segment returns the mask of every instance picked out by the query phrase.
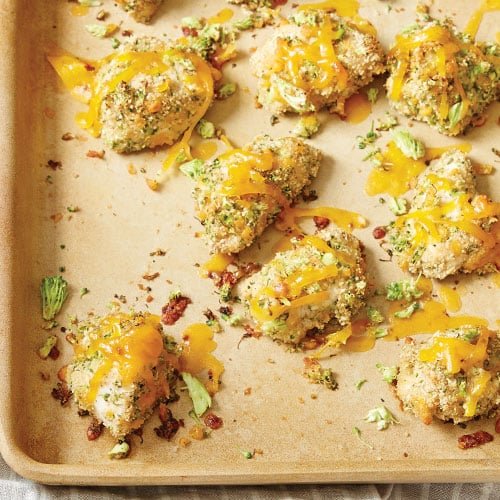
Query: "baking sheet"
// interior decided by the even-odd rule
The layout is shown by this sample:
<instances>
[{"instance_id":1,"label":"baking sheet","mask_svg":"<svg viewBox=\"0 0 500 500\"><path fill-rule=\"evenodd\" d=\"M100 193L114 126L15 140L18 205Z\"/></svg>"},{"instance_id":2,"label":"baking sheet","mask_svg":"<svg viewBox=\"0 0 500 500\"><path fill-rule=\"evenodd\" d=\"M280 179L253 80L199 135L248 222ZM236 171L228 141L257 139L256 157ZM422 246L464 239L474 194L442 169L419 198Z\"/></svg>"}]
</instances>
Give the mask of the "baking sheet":
<instances>
[{"instance_id":1,"label":"baking sheet","mask_svg":"<svg viewBox=\"0 0 500 500\"><path fill-rule=\"evenodd\" d=\"M136 287L145 273L160 271L160 278L148 283L155 299L147 308L158 313L171 291L180 289L194 300L183 319L168 330L178 337L189 323L204 321L203 309L220 307L211 281L199 279L197 264L207 261L209 250L196 234L201 228L194 218L190 180L174 171L162 191L152 192L144 180L155 175L166 150L123 156L106 149L105 160L86 158L86 151L103 149L102 143L77 128L73 116L84 107L72 100L45 59L44 50L54 43L79 56L94 60L111 52L111 41L94 39L82 26L95 23L96 8L83 17L71 15L72 2L0 1L3 65L0 78L3 115L0 226L3 244L0 275L2 332L0 373L4 382L0 405L0 448L5 459L18 473L41 482L83 484L189 484L303 482L339 482L486 481L498 479L500 452L497 442L464 452L457 447L456 440L465 430L438 422L428 427L398 409L398 404L376 370L374 363L395 364L399 348L397 343L381 341L368 353L341 353L324 363L336 372L340 388L333 392L311 384L301 376L303 353L290 353L267 338L240 340L243 331L225 326L218 338L217 356L224 362L223 388L215 399L214 412L224 418L224 427L205 440L183 449L155 437L156 416L145 427L143 445L135 444L131 457L125 461L110 461L106 456L114 441L107 433L93 443L84 437L88 421L77 416L74 404L63 408L50 396L58 368L70 359L71 347L62 340L59 361L41 361L35 353L47 335L40 327L38 284L43 276L57 274L61 265L73 291L60 316L84 317L90 310L103 315L115 294L127 297L127 306L146 310L146 294ZM342 121L336 116L321 114L323 128L311 142L325 152L325 161L313 186L321 197L313 205L328 205L357 211L367 217L371 226L355 233L366 246L370 279L380 285L403 276L395 264L379 262L385 255L371 235L373 227L387 222L393 216L386 207L362 192L370 168L355 145L355 136L367 133L371 120L383 115L387 108L386 98L379 98L369 119L357 126ZM273 32L268 29L241 35L241 56L224 70L226 79L240 84L240 91L228 100L216 103L206 117L221 127L236 145L243 145L262 132L277 137L289 134L298 119L290 117L271 127L269 112L254 107L255 80L249 75L248 54ZM138 25L109 1L104 7L112 14L109 20L138 34L179 36L178 22L185 15L210 16L227 6L224 1L165 1L152 26ZM401 26L412 22L416 1L363 0L361 12L376 26L385 49ZM491 277L457 277L445 282L460 281L464 313L483 315L495 326L498 315L498 289ZM491 148L498 145L498 122L500 105L490 107L486 125L468 133L465 140L474 144L470 156L478 163L496 164ZM367 411L382 402L397 415L401 424L382 432L362 420ZM471 1L434 1L432 15L451 14L462 28L471 13ZM414 124L411 131L431 147L464 141L441 136L424 125ZM266 259L278 235L270 229L245 256ZM498 170L477 180L480 188L498 200L499 196ZM498 13L486 15L478 38L495 33L500 17ZM174 417L185 417L191 405L185 399L173 407ZM246 461L240 451L258 448L264 453ZM373 448L369 448L351 433L356 425ZM53 171L45 166L50 159L62 162L62 170ZM167 250L166 257L149 257L157 247ZM78 135L78 140L61 141L66 131ZM484 423L471 423L466 432L486 427ZM360 392L355 389L355 381L368 379ZM80 299L78 291L84 286L92 292ZM72 215L65 208L72 205L82 210ZM61 213L64 217L56 224L50 216ZM49 382L41 380L40 371L50 374ZM244 16L241 10L234 6L235 18ZM138 174L130 175L128 165L134 165Z\"/></svg>"}]
</instances>

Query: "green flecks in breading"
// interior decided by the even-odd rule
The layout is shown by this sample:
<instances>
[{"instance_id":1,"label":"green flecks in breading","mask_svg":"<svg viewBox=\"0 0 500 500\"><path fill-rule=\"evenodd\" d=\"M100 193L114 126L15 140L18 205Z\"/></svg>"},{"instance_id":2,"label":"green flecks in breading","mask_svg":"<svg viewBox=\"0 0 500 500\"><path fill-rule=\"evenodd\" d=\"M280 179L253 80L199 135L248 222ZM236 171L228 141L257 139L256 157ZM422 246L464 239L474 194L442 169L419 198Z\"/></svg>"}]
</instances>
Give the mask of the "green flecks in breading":
<instances>
[{"instance_id":1,"label":"green flecks in breading","mask_svg":"<svg viewBox=\"0 0 500 500\"><path fill-rule=\"evenodd\" d=\"M279 27L273 37L255 52L250 62L258 79L257 101L264 107L276 115L288 112L305 113L318 111L323 108L328 108L331 112L344 113L344 105L347 98L372 81L375 75L385 71L384 55L380 45L375 37L359 31L355 24L346 19L341 19L336 14L318 10L297 11L290 19L290 23ZM316 33L326 22L331 23L332 31L330 35L332 46L342 67L346 70L347 78L345 85L340 83L335 76L328 85L316 85L315 82L326 77L327 71L318 61L304 57L296 74L290 74L286 64L273 64L281 52L281 47L298 48L314 43L314 37L311 33Z\"/></svg>"},{"instance_id":2,"label":"green flecks in breading","mask_svg":"<svg viewBox=\"0 0 500 500\"><path fill-rule=\"evenodd\" d=\"M421 353L433 348L438 339L458 339L474 343L476 339L466 340L469 333L475 332L479 335L480 327L464 326L459 328L435 332L433 336L421 343L411 342L403 345L396 384L396 391L404 410L414 413L426 424L431 424L433 417L447 422L451 421L456 424L469 421L482 416L495 417L500 407L500 374L498 361L500 357L500 334L496 332L487 332L488 340L486 351L486 359L481 359L469 366L464 366L455 373L450 373L444 360L439 357L433 361L421 359ZM478 376L483 377L488 369L488 375L480 392L472 415L466 411L471 393L478 388L475 382Z\"/></svg>"},{"instance_id":3,"label":"green flecks in breading","mask_svg":"<svg viewBox=\"0 0 500 500\"><path fill-rule=\"evenodd\" d=\"M424 144L413 136L406 130L401 129L396 131L393 131L392 136L394 141L396 145L403 153L406 157L411 158L415 160L422 158L425 154L425 148Z\"/></svg>"},{"instance_id":4,"label":"green flecks in breading","mask_svg":"<svg viewBox=\"0 0 500 500\"><path fill-rule=\"evenodd\" d=\"M193 194L199 219L204 227L205 234L216 252L227 253L237 253L252 243L276 217L283 208L282 202L269 195L261 193L239 196L224 195L223 186L228 180L228 169L232 160L230 156L223 156L202 164L196 163L184 169L188 175L194 175L197 181ZM321 153L298 138L272 139L266 135L257 138L243 149L255 153L272 153L274 157L273 168L261 174L269 184L277 187L290 202L296 199L317 174L321 160Z\"/></svg>"},{"instance_id":5,"label":"green flecks in breading","mask_svg":"<svg viewBox=\"0 0 500 500\"><path fill-rule=\"evenodd\" d=\"M259 330L279 341L298 345L308 332L315 328L321 331L332 319L342 326L347 325L355 313L363 306L366 289L366 279L364 275L364 266L358 240L351 235L332 227L318 233L319 237L325 240L331 248L338 248L341 254L334 254L334 263L326 265L323 258L325 252L309 244L302 245L295 241L293 249L277 253L272 261L262 267L260 271L247 280L243 295L251 317ZM288 295L286 281L289 276L311 269L321 270L335 265L339 270L339 274L305 285L297 297ZM290 309L293 301L300 297L304 297L328 291L327 296L320 301ZM285 290L276 297L263 294L262 290L268 289ZM266 315L271 316L275 307L285 308L278 317L266 319ZM339 255L349 256L349 264L343 261Z\"/></svg>"},{"instance_id":6,"label":"green flecks in breading","mask_svg":"<svg viewBox=\"0 0 500 500\"><path fill-rule=\"evenodd\" d=\"M205 104L207 97L203 88L189 83L191 76L196 72L193 63L186 57L171 57L166 71L153 75L147 75L139 72L128 82L120 82L113 91L105 95L100 108L101 136L106 143L119 152L130 152L161 145L174 143L191 124L193 119ZM142 37L120 46L119 53L165 52L171 45L152 38ZM96 75L96 85L102 87L126 69L129 63L117 57L102 65Z\"/></svg>"}]
</instances>

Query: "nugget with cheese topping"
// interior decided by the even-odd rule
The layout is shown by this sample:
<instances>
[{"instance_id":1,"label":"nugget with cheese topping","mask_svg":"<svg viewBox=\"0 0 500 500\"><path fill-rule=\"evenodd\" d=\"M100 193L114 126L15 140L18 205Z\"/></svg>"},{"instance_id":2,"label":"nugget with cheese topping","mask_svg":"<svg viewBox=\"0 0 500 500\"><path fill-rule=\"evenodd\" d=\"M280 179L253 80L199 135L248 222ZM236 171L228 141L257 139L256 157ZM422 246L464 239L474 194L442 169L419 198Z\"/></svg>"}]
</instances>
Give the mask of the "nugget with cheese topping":
<instances>
[{"instance_id":1,"label":"nugget with cheese topping","mask_svg":"<svg viewBox=\"0 0 500 500\"><path fill-rule=\"evenodd\" d=\"M416 274L421 273L426 277L440 279L458 272L473 272L484 273L492 271L500 264L498 246L500 231L498 219L500 215L500 204L492 202L485 195L477 194L471 162L460 150L452 150L445 153L422 173L417 179L410 211L389 225L388 237L392 252L398 258L399 264L402 268Z\"/></svg>"},{"instance_id":2,"label":"nugget with cheese topping","mask_svg":"<svg viewBox=\"0 0 500 500\"><path fill-rule=\"evenodd\" d=\"M159 317L146 313L117 313L101 318L96 318L78 323L69 337L74 349L74 356L66 371L66 381L79 408L88 412L106 427L114 437L121 439L133 431L140 429L160 401L166 402L174 395L173 388L176 378L177 358L175 354L175 342L163 333Z\"/></svg>"},{"instance_id":3,"label":"nugget with cheese topping","mask_svg":"<svg viewBox=\"0 0 500 500\"><path fill-rule=\"evenodd\" d=\"M129 12L134 19L139 22L144 23L149 23L154 15L162 4L163 0L117 0L119 5L127 12Z\"/></svg>"},{"instance_id":4,"label":"nugget with cheese topping","mask_svg":"<svg viewBox=\"0 0 500 500\"><path fill-rule=\"evenodd\" d=\"M293 249L277 253L274 258L257 273L251 276L242 286L243 297L250 317L258 330L278 341L297 345L311 329L322 330L330 321L342 326L347 325L355 313L364 305L367 283L364 258L359 240L350 234L334 227L321 230L317 235L293 239Z\"/></svg>"},{"instance_id":5,"label":"nugget with cheese topping","mask_svg":"<svg viewBox=\"0 0 500 500\"><path fill-rule=\"evenodd\" d=\"M325 10L300 10L290 18L290 22L277 29L275 35L254 53L251 59L251 64L258 79L257 102L265 108L276 114L288 112L303 113L314 112L324 108L343 115L345 100L373 80L374 76L383 73L385 69L384 55L380 44L374 35L367 33L367 23L362 32L358 22L350 18L343 18Z\"/></svg>"},{"instance_id":6,"label":"nugget with cheese topping","mask_svg":"<svg viewBox=\"0 0 500 500\"><path fill-rule=\"evenodd\" d=\"M500 407L500 334L489 330L484 327L464 326L459 328L436 332L431 338L420 344L411 340L403 346L396 383L396 394L401 401L404 409L416 415L426 424L430 424L434 417L440 420L451 421L456 424L484 416L494 416Z\"/></svg>"},{"instance_id":7,"label":"nugget with cheese topping","mask_svg":"<svg viewBox=\"0 0 500 500\"><path fill-rule=\"evenodd\" d=\"M290 205L302 191L317 175L322 158L321 152L300 139L292 137L273 139L268 136L259 136L244 148L230 150L212 161L206 163L194 160L195 169L190 172L197 182L193 192L196 205L196 214L204 228L205 235L215 252L228 253L237 253L252 244L275 219L282 209Z\"/></svg>"},{"instance_id":8,"label":"nugget with cheese topping","mask_svg":"<svg viewBox=\"0 0 500 500\"><path fill-rule=\"evenodd\" d=\"M100 134L106 144L122 154L163 145L172 145L187 130L194 127L204 114L212 102L213 94L213 75L211 67L200 57L196 54L181 50L154 38L142 37L120 47L119 51L103 61L96 74L89 106L89 112L84 116L82 124L96 135Z\"/></svg>"},{"instance_id":9,"label":"nugget with cheese topping","mask_svg":"<svg viewBox=\"0 0 500 500\"><path fill-rule=\"evenodd\" d=\"M387 88L390 105L397 111L415 120L425 122L444 134L454 136L462 133L469 127L484 123L484 114L489 104L500 98L500 68L499 63L500 45L492 43L474 43L469 35L459 32L450 21L427 20L408 27L396 37L396 42L389 53L388 63L390 75L387 81Z\"/></svg>"}]
</instances>

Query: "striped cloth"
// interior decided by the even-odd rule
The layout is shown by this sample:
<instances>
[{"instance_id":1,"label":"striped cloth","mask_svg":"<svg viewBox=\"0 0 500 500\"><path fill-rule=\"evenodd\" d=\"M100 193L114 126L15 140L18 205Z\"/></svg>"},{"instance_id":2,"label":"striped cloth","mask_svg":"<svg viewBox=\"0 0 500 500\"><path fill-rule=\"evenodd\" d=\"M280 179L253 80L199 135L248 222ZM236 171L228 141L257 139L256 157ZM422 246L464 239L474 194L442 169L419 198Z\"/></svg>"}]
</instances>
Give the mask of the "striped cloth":
<instances>
[{"instance_id":1,"label":"striped cloth","mask_svg":"<svg viewBox=\"0 0 500 500\"><path fill-rule=\"evenodd\" d=\"M429 499L436 500L500 500L500 485L492 483L482 484L406 484L396 485L392 484L380 485L298 485L256 486L227 486L195 487L191 486L175 487L168 486L152 487L61 487L40 485L24 479L13 472L0 457L0 499L12 500L57 499L81 500L102 499L134 499L149 498L203 500L217 499L260 500L271 500L284 499L297 500L307 499L318 500L322 499L335 500L410 500L414 499L423 500Z\"/></svg>"}]
</instances>

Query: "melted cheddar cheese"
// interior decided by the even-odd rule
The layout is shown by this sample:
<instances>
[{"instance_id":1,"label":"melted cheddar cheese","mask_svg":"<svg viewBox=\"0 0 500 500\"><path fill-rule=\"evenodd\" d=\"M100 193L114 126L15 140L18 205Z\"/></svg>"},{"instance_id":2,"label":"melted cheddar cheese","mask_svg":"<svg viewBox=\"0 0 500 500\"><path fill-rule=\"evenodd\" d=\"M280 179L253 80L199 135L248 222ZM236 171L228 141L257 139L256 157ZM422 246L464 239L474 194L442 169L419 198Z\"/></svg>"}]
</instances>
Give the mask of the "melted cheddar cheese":
<instances>
[{"instance_id":1,"label":"melted cheddar cheese","mask_svg":"<svg viewBox=\"0 0 500 500\"><path fill-rule=\"evenodd\" d=\"M479 369L470 376L467 385L464 406L464 416L469 417L474 417L476 410L478 401L484 393L487 388L492 376L490 372L483 369L483 365L487 358L487 348L489 339L492 332L485 328L481 328L479 336L475 344L471 344L465 340L459 338L443 337L434 337L431 347L423 349L419 352L419 360L425 362L441 362L449 374L456 374L462 371L466 373L475 368Z\"/></svg>"},{"instance_id":2,"label":"melted cheddar cheese","mask_svg":"<svg viewBox=\"0 0 500 500\"><path fill-rule=\"evenodd\" d=\"M289 41L285 39L278 39L276 55L271 65L272 73L277 74L284 74L287 81L297 87L307 92L314 91L319 91L328 87L335 85L338 91L342 91L347 87L348 75L347 71L340 62L334 50L333 42L340 37L340 31L335 31L329 16L324 16L320 26L301 26L304 37L307 41L297 40ZM306 61L319 69L313 76L304 74L303 69Z\"/></svg>"},{"instance_id":3,"label":"melted cheddar cheese","mask_svg":"<svg viewBox=\"0 0 500 500\"><path fill-rule=\"evenodd\" d=\"M252 152L241 149L233 149L219 156L220 161L227 166L227 179L222 183L221 190L221 195L240 197L247 195L267 195L275 199L281 206L286 207L290 204L279 187L269 182L262 174L271 171L274 165L274 156L272 152L268 151L261 153Z\"/></svg>"},{"instance_id":4,"label":"melted cheddar cheese","mask_svg":"<svg viewBox=\"0 0 500 500\"><path fill-rule=\"evenodd\" d=\"M330 207L302 208L288 207L280 213L280 217L275 224L276 228L281 231L285 231L294 235L303 234L297 223L297 219L313 217L323 217L328 219L344 230L351 231L355 229L363 228L367 227L368 223L366 219L357 213L337 208ZM327 246L326 243L322 246Z\"/></svg>"},{"instance_id":5,"label":"melted cheddar cheese","mask_svg":"<svg viewBox=\"0 0 500 500\"><path fill-rule=\"evenodd\" d=\"M263 322L275 319L286 313L290 314L289 318L295 313L298 308L308 305L319 304L329 300L330 294L328 290L303 295L304 288L310 285L341 274L345 276L350 274L350 267L355 264L354 259L343 251L333 249L322 239L316 236L306 236L296 243L297 246L312 246L320 252L332 254L338 262L344 263L344 267L340 267L336 264L328 265L323 268L307 267L293 273L281 281L280 289L265 287L258 291L249 303L250 312L257 321ZM262 304L269 299L277 299L275 304L268 306Z\"/></svg>"},{"instance_id":6,"label":"melted cheddar cheese","mask_svg":"<svg viewBox=\"0 0 500 500\"><path fill-rule=\"evenodd\" d=\"M451 78L456 91L460 96L462 104L457 121L458 123L466 114L470 104L458 76L458 66L454 55L461 50L476 50L472 44L463 43L454 36L449 29L434 24L419 31L397 35L395 45L388 54L396 59L396 68L388 82L388 97L396 102L401 98L405 77L410 65L410 55L412 50L427 44L432 44L433 56L427 55L428 58L434 57L434 67L437 74L443 78ZM442 124L448 119L449 110L452 103L448 102L447 94L443 92L439 99L439 119Z\"/></svg>"},{"instance_id":7,"label":"melted cheddar cheese","mask_svg":"<svg viewBox=\"0 0 500 500\"><path fill-rule=\"evenodd\" d=\"M468 34L474 38L478 31L482 20L485 13L492 11L496 11L500 10L500 0L483 0L482 5L474 12L465 29L464 32Z\"/></svg>"},{"instance_id":8,"label":"melted cheddar cheese","mask_svg":"<svg viewBox=\"0 0 500 500\"><path fill-rule=\"evenodd\" d=\"M471 149L470 143L463 143L450 146L435 148L427 148L426 153L423 159L417 160L406 157L392 140L387 145L387 149L382 154L382 163L380 167L374 168L370 171L365 187L365 192L371 196L386 193L392 196L400 196L409 190L413 181L426 169L426 162L438 158L446 152L455 149L468 153Z\"/></svg>"},{"instance_id":9,"label":"melted cheddar cheese","mask_svg":"<svg viewBox=\"0 0 500 500\"><path fill-rule=\"evenodd\" d=\"M477 222L479 219L500 216L500 203L490 202L485 195L477 196L471 203L467 194L463 194L456 197L451 201L437 207L418 210L396 218L395 226L400 228L410 221L415 232L412 241L412 246L407 252L411 254L420 246L425 246L433 242L443 242L447 237L447 233L440 229L452 227L460 230L480 240L485 251L494 248L497 242L495 235L482 229Z\"/></svg>"},{"instance_id":10,"label":"melted cheddar cheese","mask_svg":"<svg viewBox=\"0 0 500 500\"><path fill-rule=\"evenodd\" d=\"M219 390L220 382L220 378L224 370L224 365L211 353L216 349L217 344L213 339L213 330L204 324L193 324L186 329L183 334L184 343L181 355L179 360L180 370L188 372L194 375L197 375L204 371L208 372L209 379L205 384L209 393L213 395Z\"/></svg>"},{"instance_id":11,"label":"melted cheddar cheese","mask_svg":"<svg viewBox=\"0 0 500 500\"><path fill-rule=\"evenodd\" d=\"M220 78L220 74L198 55L173 49L169 49L162 51L140 52L131 51L111 55L101 60L90 63L79 59L69 54L58 51L53 55L48 55L48 60L60 77L67 89L78 99L88 104L88 110L77 115L77 123L95 136L99 136L101 131L100 114L101 106L104 98L116 90L120 83L130 83L133 78L139 74L154 76L164 74L173 64L176 59L188 60L192 63L196 70L193 75L184 77L184 83L200 90L203 96L203 102L198 111L190 120L190 124L179 142L170 148L163 165L165 170L175 164L179 158L191 158L189 146L189 141L196 125L206 112L211 104L214 93L214 79ZM114 62L124 67L110 79L96 79L96 70L111 62ZM155 89L161 92L167 91L170 83L167 81ZM82 88L90 93L90 98L83 92Z\"/></svg>"},{"instance_id":12,"label":"melted cheddar cheese","mask_svg":"<svg viewBox=\"0 0 500 500\"><path fill-rule=\"evenodd\" d=\"M134 317L128 314L121 313L104 317L90 334L90 343L75 344L74 349L76 357L81 356L87 357L96 355L102 360L90 381L88 391L85 396L86 404L91 406L95 400L101 384L112 369L116 369L120 373L122 386L126 386L142 379L148 387L154 387L152 367L157 366L161 355L165 353L159 317L154 315L145 315L142 322L137 321ZM167 392L169 387L165 384Z\"/></svg>"}]
</instances>

